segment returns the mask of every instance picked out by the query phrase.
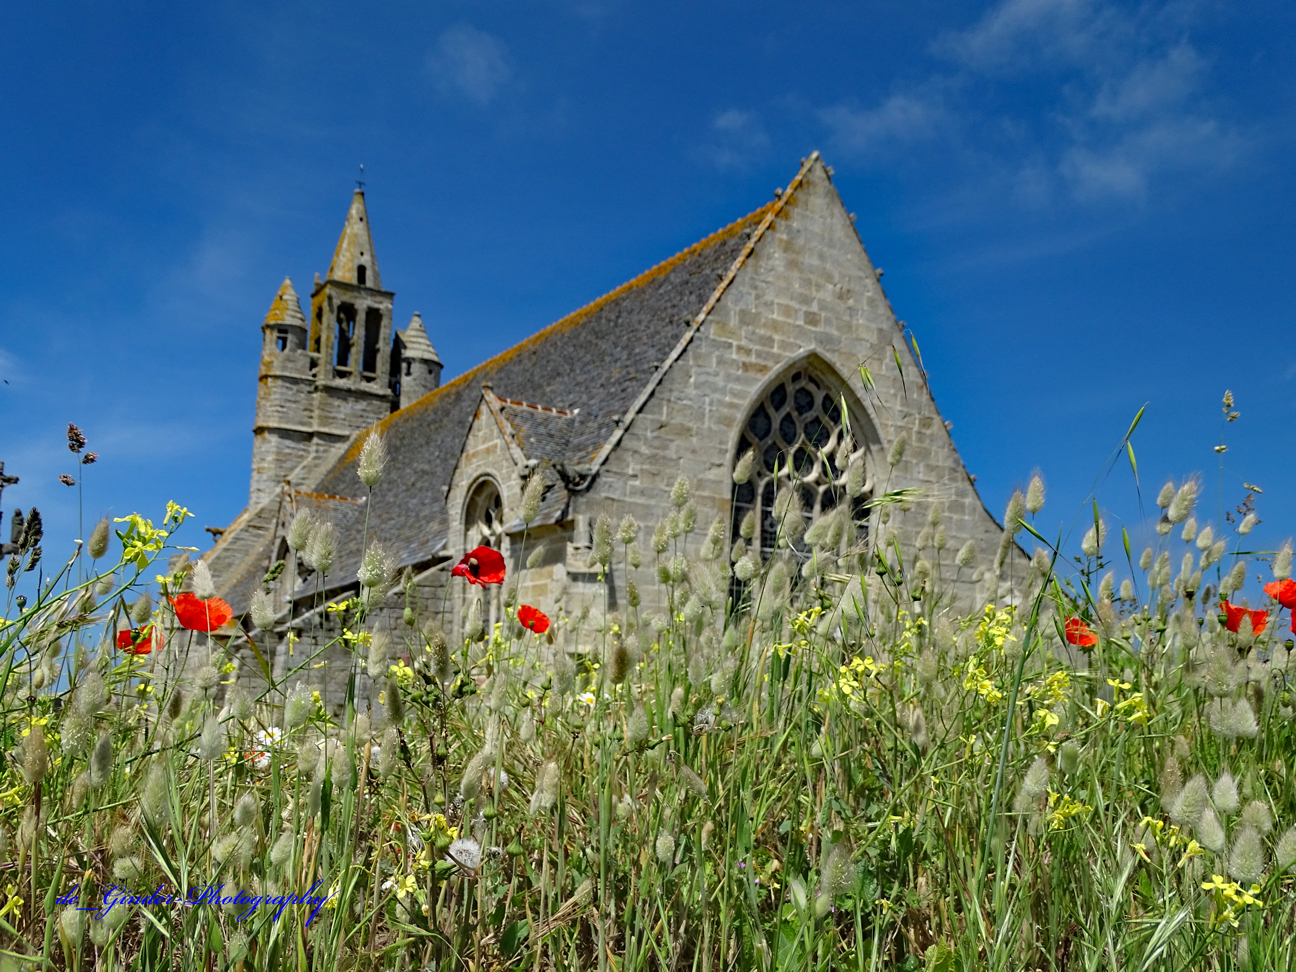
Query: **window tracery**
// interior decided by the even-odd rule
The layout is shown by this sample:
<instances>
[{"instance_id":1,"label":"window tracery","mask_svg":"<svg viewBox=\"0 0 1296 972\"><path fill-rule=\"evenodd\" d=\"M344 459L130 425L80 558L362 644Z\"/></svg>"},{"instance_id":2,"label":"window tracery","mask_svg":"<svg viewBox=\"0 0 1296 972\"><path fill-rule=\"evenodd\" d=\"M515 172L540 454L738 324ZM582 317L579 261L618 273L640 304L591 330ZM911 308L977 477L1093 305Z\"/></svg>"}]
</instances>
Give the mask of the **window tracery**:
<instances>
[{"instance_id":1,"label":"window tracery","mask_svg":"<svg viewBox=\"0 0 1296 972\"><path fill-rule=\"evenodd\" d=\"M735 485L732 496L732 542L741 542L743 520L752 514L756 526L747 545L765 561L776 549L780 527L775 512L776 497L784 490L797 490L806 527L821 515L849 500L858 541L867 535L868 480L863 480L864 490L853 498L848 498L847 481L850 464L866 461L866 450L846 426L841 394L834 391L839 383L827 381L808 366L799 366L773 385L747 417L734 457L736 463L749 451L754 454L747 482ZM808 551L796 541L790 547L800 557L808 556Z\"/></svg>"}]
</instances>

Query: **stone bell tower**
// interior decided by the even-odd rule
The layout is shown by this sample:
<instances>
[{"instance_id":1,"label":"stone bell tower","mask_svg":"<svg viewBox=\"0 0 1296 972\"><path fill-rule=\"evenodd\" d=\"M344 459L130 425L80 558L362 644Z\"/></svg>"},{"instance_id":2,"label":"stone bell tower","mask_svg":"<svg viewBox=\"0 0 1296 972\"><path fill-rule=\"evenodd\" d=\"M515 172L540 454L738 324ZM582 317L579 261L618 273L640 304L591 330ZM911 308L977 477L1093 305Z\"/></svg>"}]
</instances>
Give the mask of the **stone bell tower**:
<instances>
[{"instance_id":1,"label":"stone bell tower","mask_svg":"<svg viewBox=\"0 0 1296 972\"><path fill-rule=\"evenodd\" d=\"M362 188L356 190L325 281L317 279L311 295L311 319L305 317L291 281L285 278L262 325L263 341L256 413L249 509L260 507L307 460L325 453L393 411L394 398L391 386L392 310L393 292L382 290Z\"/></svg>"},{"instance_id":2,"label":"stone bell tower","mask_svg":"<svg viewBox=\"0 0 1296 972\"><path fill-rule=\"evenodd\" d=\"M318 445L341 442L356 431L366 428L392 412L391 364L393 292L382 290L362 188L355 193L325 281L317 282L312 293L309 346L316 372L315 438Z\"/></svg>"}]
</instances>

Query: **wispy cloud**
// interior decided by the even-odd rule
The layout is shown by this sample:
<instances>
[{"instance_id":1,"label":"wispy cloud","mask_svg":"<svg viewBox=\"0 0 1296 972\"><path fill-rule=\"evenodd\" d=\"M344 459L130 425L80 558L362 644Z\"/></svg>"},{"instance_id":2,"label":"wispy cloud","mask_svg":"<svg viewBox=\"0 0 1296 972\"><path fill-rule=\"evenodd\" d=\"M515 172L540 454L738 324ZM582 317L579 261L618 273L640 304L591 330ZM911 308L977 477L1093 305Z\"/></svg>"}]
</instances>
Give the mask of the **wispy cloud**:
<instances>
[{"instance_id":1,"label":"wispy cloud","mask_svg":"<svg viewBox=\"0 0 1296 972\"><path fill-rule=\"evenodd\" d=\"M512 79L513 73L506 45L499 38L466 24L458 24L442 32L428 61L428 66L443 93L461 96L480 107L489 104Z\"/></svg>"},{"instance_id":2,"label":"wispy cloud","mask_svg":"<svg viewBox=\"0 0 1296 972\"><path fill-rule=\"evenodd\" d=\"M707 139L695 153L705 161L722 170L742 169L752 164L769 146L770 138L757 112L731 108L720 113L713 119Z\"/></svg>"},{"instance_id":3,"label":"wispy cloud","mask_svg":"<svg viewBox=\"0 0 1296 972\"><path fill-rule=\"evenodd\" d=\"M949 116L937 97L930 92L898 92L872 108L842 105L821 109L819 118L830 130L835 143L848 151L863 155L875 156L912 143L932 139L949 120Z\"/></svg>"},{"instance_id":4,"label":"wispy cloud","mask_svg":"<svg viewBox=\"0 0 1296 972\"><path fill-rule=\"evenodd\" d=\"M933 67L926 77L870 106L840 104L821 109L819 116L838 150L869 161L924 140L943 142L950 150L977 159L977 172L1009 187L1019 206L1038 207L1065 201L1084 204L1137 201L1146 198L1171 173L1219 171L1232 165L1246 151L1247 141L1212 100L1211 64L1191 41L1181 7L1172 3L1131 6L1105 0L1000 0L966 30L942 32L932 43Z\"/></svg>"}]
</instances>

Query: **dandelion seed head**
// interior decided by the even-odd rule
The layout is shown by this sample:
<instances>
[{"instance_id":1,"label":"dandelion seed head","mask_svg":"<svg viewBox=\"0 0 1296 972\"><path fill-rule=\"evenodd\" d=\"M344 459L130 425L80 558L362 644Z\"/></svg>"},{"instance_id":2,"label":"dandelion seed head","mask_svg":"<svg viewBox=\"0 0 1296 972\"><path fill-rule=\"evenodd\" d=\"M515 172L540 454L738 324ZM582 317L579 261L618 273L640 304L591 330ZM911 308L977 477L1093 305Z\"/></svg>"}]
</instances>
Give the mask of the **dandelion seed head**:
<instances>
[{"instance_id":1,"label":"dandelion seed head","mask_svg":"<svg viewBox=\"0 0 1296 972\"><path fill-rule=\"evenodd\" d=\"M462 837L453 841L448 850L448 859L462 866L470 871L475 871L481 863L481 845L472 838Z\"/></svg>"}]
</instances>

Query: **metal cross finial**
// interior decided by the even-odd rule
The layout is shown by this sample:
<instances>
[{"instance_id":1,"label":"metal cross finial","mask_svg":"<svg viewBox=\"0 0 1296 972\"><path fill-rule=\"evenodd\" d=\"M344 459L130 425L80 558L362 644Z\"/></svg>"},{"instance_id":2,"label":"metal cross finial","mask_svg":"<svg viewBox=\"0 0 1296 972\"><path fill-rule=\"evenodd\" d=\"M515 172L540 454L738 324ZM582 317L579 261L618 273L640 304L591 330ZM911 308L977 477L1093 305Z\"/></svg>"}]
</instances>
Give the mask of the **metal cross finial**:
<instances>
[{"instance_id":1,"label":"metal cross finial","mask_svg":"<svg viewBox=\"0 0 1296 972\"><path fill-rule=\"evenodd\" d=\"M364 165L362 162L359 166L359 176L356 181L357 189L363 190L365 185L364 176Z\"/></svg>"}]
</instances>

